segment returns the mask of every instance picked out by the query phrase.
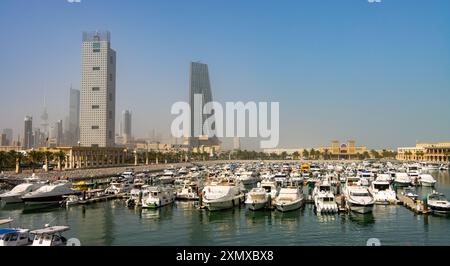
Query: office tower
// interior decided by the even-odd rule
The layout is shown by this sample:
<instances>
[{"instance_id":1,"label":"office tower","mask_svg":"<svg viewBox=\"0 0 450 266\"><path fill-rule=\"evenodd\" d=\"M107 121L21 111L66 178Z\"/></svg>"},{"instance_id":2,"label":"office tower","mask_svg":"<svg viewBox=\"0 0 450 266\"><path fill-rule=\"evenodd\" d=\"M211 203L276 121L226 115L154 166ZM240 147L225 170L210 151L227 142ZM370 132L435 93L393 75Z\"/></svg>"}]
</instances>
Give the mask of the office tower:
<instances>
[{"instance_id":1,"label":"office tower","mask_svg":"<svg viewBox=\"0 0 450 266\"><path fill-rule=\"evenodd\" d=\"M2 134L5 134L6 136L6 140L8 144L6 145L12 145L13 141L13 130L9 128L5 128L4 130L3 128Z\"/></svg>"},{"instance_id":2,"label":"office tower","mask_svg":"<svg viewBox=\"0 0 450 266\"><path fill-rule=\"evenodd\" d=\"M110 46L110 32L87 32L83 33L82 54L82 81L80 101L80 141L82 146L94 146L103 147L114 146L115 128L115 105L116 89L115 85L116 75L116 52Z\"/></svg>"},{"instance_id":3,"label":"office tower","mask_svg":"<svg viewBox=\"0 0 450 266\"><path fill-rule=\"evenodd\" d=\"M191 113L191 130L190 147L201 145L214 145L218 143L217 137L212 137L209 132L205 132L203 126L208 118L214 114L204 115L202 111L206 103L212 102L212 95L208 69L208 65L196 62L191 62L190 67L190 83L189 90ZM201 103L195 104L195 98L197 94Z\"/></svg>"},{"instance_id":4,"label":"office tower","mask_svg":"<svg viewBox=\"0 0 450 266\"><path fill-rule=\"evenodd\" d=\"M23 147L26 149L31 149L34 145L33 136L32 119L33 121L32 117L28 116L26 116L24 122L24 128Z\"/></svg>"},{"instance_id":5,"label":"office tower","mask_svg":"<svg viewBox=\"0 0 450 266\"><path fill-rule=\"evenodd\" d=\"M69 111L69 115L67 123L67 127L65 129L67 133L67 137L66 144L72 145L76 145L77 143L80 139L80 131L79 127L80 119L80 91L75 89L70 88Z\"/></svg>"},{"instance_id":6,"label":"office tower","mask_svg":"<svg viewBox=\"0 0 450 266\"><path fill-rule=\"evenodd\" d=\"M41 118L41 125L43 133L46 136L48 136L49 133L48 128L49 125L48 120L48 114L46 104L46 99L44 96L44 104L40 118Z\"/></svg>"},{"instance_id":7,"label":"office tower","mask_svg":"<svg viewBox=\"0 0 450 266\"><path fill-rule=\"evenodd\" d=\"M121 131L121 135L123 138L124 143L129 143L132 139L132 114L129 110L125 110L122 112Z\"/></svg>"},{"instance_id":8,"label":"office tower","mask_svg":"<svg viewBox=\"0 0 450 266\"><path fill-rule=\"evenodd\" d=\"M54 126L51 127L49 134L49 146L54 147L56 147L61 146L63 137L63 122L64 121L60 120L56 122Z\"/></svg>"},{"instance_id":9,"label":"office tower","mask_svg":"<svg viewBox=\"0 0 450 266\"><path fill-rule=\"evenodd\" d=\"M235 150L239 150L241 149L240 142L240 138L236 136L236 137L233 138L233 149Z\"/></svg>"}]
</instances>

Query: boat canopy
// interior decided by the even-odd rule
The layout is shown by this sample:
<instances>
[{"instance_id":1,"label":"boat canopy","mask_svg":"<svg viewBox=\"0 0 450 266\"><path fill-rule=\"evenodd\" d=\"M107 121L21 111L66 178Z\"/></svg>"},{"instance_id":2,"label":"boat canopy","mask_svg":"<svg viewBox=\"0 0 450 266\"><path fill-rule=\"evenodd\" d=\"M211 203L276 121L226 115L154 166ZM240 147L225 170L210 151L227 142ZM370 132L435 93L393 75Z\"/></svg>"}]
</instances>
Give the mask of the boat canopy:
<instances>
[{"instance_id":1,"label":"boat canopy","mask_svg":"<svg viewBox=\"0 0 450 266\"><path fill-rule=\"evenodd\" d=\"M7 224L13 222L13 220L11 219L0 219L0 225Z\"/></svg>"},{"instance_id":2,"label":"boat canopy","mask_svg":"<svg viewBox=\"0 0 450 266\"><path fill-rule=\"evenodd\" d=\"M41 229L31 231L32 234L40 235L47 234L54 234L60 232L62 232L70 230L70 227L68 226L51 226L53 227L49 227Z\"/></svg>"},{"instance_id":3,"label":"boat canopy","mask_svg":"<svg viewBox=\"0 0 450 266\"><path fill-rule=\"evenodd\" d=\"M9 229L1 228L0 231L0 235L4 235L6 234L19 232L15 229Z\"/></svg>"}]
</instances>

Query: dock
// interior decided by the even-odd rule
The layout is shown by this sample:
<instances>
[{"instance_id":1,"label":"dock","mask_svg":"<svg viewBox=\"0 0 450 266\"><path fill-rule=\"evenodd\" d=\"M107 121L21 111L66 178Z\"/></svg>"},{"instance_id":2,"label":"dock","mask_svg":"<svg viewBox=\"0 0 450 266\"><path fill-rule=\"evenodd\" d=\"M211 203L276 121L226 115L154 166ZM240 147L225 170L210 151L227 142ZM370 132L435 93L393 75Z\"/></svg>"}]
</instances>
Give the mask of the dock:
<instances>
[{"instance_id":1,"label":"dock","mask_svg":"<svg viewBox=\"0 0 450 266\"><path fill-rule=\"evenodd\" d=\"M348 211L348 209L345 203L345 197L341 194L335 197L336 202L338 206L339 213L347 213Z\"/></svg>"},{"instance_id":2,"label":"dock","mask_svg":"<svg viewBox=\"0 0 450 266\"><path fill-rule=\"evenodd\" d=\"M95 203L112 200L116 199L120 199L127 198L127 195L124 193L120 193L122 194L118 194L104 195L104 196L89 198L91 199L80 200L70 205L70 206L81 205L86 205L90 204Z\"/></svg>"},{"instance_id":3,"label":"dock","mask_svg":"<svg viewBox=\"0 0 450 266\"><path fill-rule=\"evenodd\" d=\"M408 197L404 195L398 194L399 203L412 211L417 214L428 214L432 212L430 210L422 200L415 200L410 197Z\"/></svg>"}]
</instances>

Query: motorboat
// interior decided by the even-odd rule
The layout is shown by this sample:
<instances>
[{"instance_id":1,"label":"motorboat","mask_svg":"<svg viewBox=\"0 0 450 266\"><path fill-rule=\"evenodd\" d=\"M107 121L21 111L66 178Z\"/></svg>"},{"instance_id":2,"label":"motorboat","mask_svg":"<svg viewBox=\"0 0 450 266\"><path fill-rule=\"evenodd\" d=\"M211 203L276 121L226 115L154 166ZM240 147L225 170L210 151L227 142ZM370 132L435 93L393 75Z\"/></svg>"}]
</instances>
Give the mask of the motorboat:
<instances>
[{"instance_id":1,"label":"motorboat","mask_svg":"<svg viewBox=\"0 0 450 266\"><path fill-rule=\"evenodd\" d=\"M162 184L173 184L175 180L175 171L171 170L165 170L162 176L161 175L159 179L161 183Z\"/></svg>"},{"instance_id":2,"label":"motorboat","mask_svg":"<svg viewBox=\"0 0 450 266\"><path fill-rule=\"evenodd\" d=\"M396 193L395 191L388 180L389 176L387 175L385 176L380 176L374 181L372 183L369 189L369 192L373 195L376 204L396 204L397 200L396 197Z\"/></svg>"},{"instance_id":3,"label":"motorboat","mask_svg":"<svg viewBox=\"0 0 450 266\"><path fill-rule=\"evenodd\" d=\"M32 240L30 238L30 230L28 229L14 228L8 227L10 228L0 228L0 246L26 246L30 244L31 244ZM11 219L0 219L0 225L10 224L14 221Z\"/></svg>"},{"instance_id":4,"label":"motorboat","mask_svg":"<svg viewBox=\"0 0 450 266\"><path fill-rule=\"evenodd\" d=\"M228 209L241 205L245 200L244 187L242 183L229 179L222 179L218 181L213 181L209 184L204 187L202 191L202 202L204 207L211 211L214 211Z\"/></svg>"},{"instance_id":5,"label":"motorboat","mask_svg":"<svg viewBox=\"0 0 450 266\"><path fill-rule=\"evenodd\" d=\"M185 167L183 167L178 170L178 174L183 175L185 175L189 173L189 170Z\"/></svg>"},{"instance_id":6,"label":"motorboat","mask_svg":"<svg viewBox=\"0 0 450 266\"><path fill-rule=\"evenodd\" d=\"M261 187L265 189L266 192L272 201L274 199L278 196L280 189L280 188L277 184L277 182L269 179L265 179L261 181Z\"/></svg>"},{"instance_id":7,"label":"motorboat","mask_svg":"<svg viewBox=\"0 0 450 266\"><path fill-rule=\"evenodd\" d=\"M64 232L70 230L70 226L46 226L45 228L31 231L30 233L34 235L34 239L32 245L30 246L66 246L67 244L67 240L63 235L62 237L62 232Z\"/></svg>"},{"instance_id":8,"label":"motorboat","mask_svg":"<svg viewBox=\"0 0 450 266\"><path fill-rule=\"evenodd\" d=\"M259 181L258 178L258 177L255 172L251 171L243 171L245 172L240 172L237 176L237 180L238 180L244 184L245 185L249 185L257 183Z\"/></svg>"},{"instance_id":9,"label":"motorboat","mask_svg":"<svg viewBox=\"0 0 450 266\"><path fill-rule=\"evenodd\" d=\"M338 211L338 207L333 193L331 187L331 185L327 179L326 179L321 182L317 183L313 191L313 196L315 207L316 212L319 213L337 213Z\"/></svg>"},{"instance_id":10,"label":"motorboat","mask_svg":"<svg viewBox=\"0 0 450 266\"><path fill-rule=\"evenodd\" d=\"M44 185L35 191L25 194L22 198L23 202L28 205L41 204L54 203L61 202L64 198L64 196L80 194L82 192L71 189L71 183L65 180L61 180L48 185Z\"/></svg>"},{"instance_id":11,"label":"motorboat","mask_svg":"<svg viewBox=\"0 0 450 266\"><path fill-rule=\"evenodd\" d=\"M443 213L447 214L450 213L450 203L447 199L443 193L439 193L439 192L434 191L428 195L427 198L427 202L428 206L431 210L432 211L436 213Z\"/></svg>"},{"instance_id":12,"label":"motorboat","mask_svg":"<svg viewBox=\"0 0 450 266\"><path fill-rule=\"evenodd\" d=\"M411 199L414 201L416 201L418 199L419 195L418 195L413 187L406 187L406 189L405 187L401 193L401 195L402 195Z\"/></svg>"},{"instance_id":13,"label":"motorboat","mask_svg":"<svg viewBox=\"0 0 450 266\"><path fill-rule=\"evenodd\" d=\"M26 194L35 191L46 184L46 183L41 182L37 182L35 183L23 183L16 186L10 191L2 194L0 194L0 200L8 204L9 203L21 203L22 201L22 197Z\"/></svg>"},{"instance_id":14,"label":"motorboat","mask_svg":"<svg viewBox=\"0 0 450 266\"><path fill-rule=\"evenodd\" d=\"M182 188L179 189L176 194L176 199L181 200L199 200L199 197L198 192L200 191L199 186L197 182L193 182L185 181L185 182Z\"/></svg>"},{"instance_id":15,"label":"motorboat","mask_svg":"<svg viewBox=\"0 0 450 266\"><path fill-rule=\"evenodd\" d=\"M369 192L368 188L364 187L360 185L360 177L348 177L343 190L345 198L346 205L348 209L355 212L364 214L367 213L372 212L375 201L373 195Z\"/></svg>"},{"instance_id":16,"label":"motorboat","mask_svg":"<svg viewBox=\"0 0 450 266\"><path fill-rule=\"evenodd\" d=\"M448 170L449 170L449 165L447 164L441 164L439 168L439 170L443 171Z\"/></svg>"},{"instance_id":17,"label":"motorboat","mask_svg":"<svg viewBox=\"0 0 450 266\"><path fill-rule=\"evenodd\" d=\"M296 171L294 171L290 173L290 175L289 179L294 182L301 183L304 181L304 177L301 175L302 174Z\"/></svg>"},{"instance_id":18,"label":"motorboat","mask_svg":"<svg viewBox=\"0 0 450 266\"><path fill-rule=\"evenodd\" d=\"M159 208L165 206L174 202L176 197L174 192L172 188L170 188L159 186L155 186L157 187L150 187L148 188L148 192L149 192L147 196L142 198L142 208L150 208L154 209Z\"/></svg>"},{"instance_id":19,"label":"motorboat","mask_svg":"<svg viewBox=\"0 0 450 266\"><path fill-rule=\"evenodd\" d=\"M129 193L133 188L134 184L134 180L133 180L129 178L122 178L120 179L113 179L109 186L105 189L105 193L107 194L111 194L115 195L123 193Z\"/></svg>"},{"instance_id":20,"label":"motorboat","mask_svg":"<svg viewBox=\"0 0 450 266\"><path fill-rule=\"evenodd\" d=\"M279 172L274 175L274 179L281 187L287 180L287 174L285 173Z\"/></svg>"},{"instance_id":21,"label":"motorboat","mask_svg":"<svg viewBox=\"0 0 450 266\"><path fill-rule=\"evenodd\" d=\"M432 175L428 174L423 174L419 175L418 179L421 186L430 187L434 187L437 181L434 179Z\"/></svg>"},{"instance_id":22,"label":"motorboat","mask_svg":"<svg viewBox=\"0 0 450 266\"><path fill-rule=\"evenodd\" d=\"M270 197L267 192L265 188L261 187L261 183L258 183L258 187L251 189L249 193L247 195L245 202L246 205L249 209L254 211L262 209L266 207L270 199Z\"/></svg>"},{"instance_id":23,"label":"motorboat","mask_svg":"<svg viewBox=\"0 0 450 266\"><path fill-rule=\"evenodd\" d=\"M406 173L396 173L395 175L394 184L397 186L402 187L406 186L410 186L412 182L410 176Z\"/></svg>"},{"instance_id":24,"label":"motorboat","mask_svg":"<svg viewBox=\"0 0 450 266\"><path fill-rule=\"evenodd\" d=\"M304 199L303 194L299 187L286 187L280 189L279 194L274 200L273 203L277 210L284 212L296 210L302 207L304 202Z\"/></svg>"}]
</instances>

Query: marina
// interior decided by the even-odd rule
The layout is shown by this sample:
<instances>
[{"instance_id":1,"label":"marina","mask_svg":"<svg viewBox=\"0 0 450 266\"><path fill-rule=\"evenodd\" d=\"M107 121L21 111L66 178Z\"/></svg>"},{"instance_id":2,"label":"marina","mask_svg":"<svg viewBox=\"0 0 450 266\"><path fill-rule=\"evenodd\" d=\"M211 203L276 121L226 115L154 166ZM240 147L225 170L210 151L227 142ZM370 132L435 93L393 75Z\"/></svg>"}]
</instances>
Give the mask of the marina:
<instances>
[{"instance_id":1,"label":"marina","mask_svg":"<svg viewBox=\"0 0 450 266\"><path fill-rule=\"evenodd\" d=\"M44 206L28 208L26 203L1 202L0 217L24 232L30 232L56 226L70 226L71 230L65 229L65 234L78 239L84 245L224 245L240 243L247 245L363 245L369 235L380 239L387 244L404 245L447 244L444 233L450 223L449 204L445 197L450 194L450 179L448 170L409 169L414 172L409 184L396 185L396 177L409 177L407 164L395 162L385 162L378 164L371 162L323 162L306 167L305 163L289 162L254 162L205 163L190 167L177 167L169 165L159 173L139 173L130 167L118 176L109 178L110 183L97 183L95 189L92 182L73 182L70 189L67 181L56 181L51 187L62 188L64 192L53 194L59 199L62 194L66 195L59 201L45 202ZM45 186L41 185L36 191L26 193L21 197L26 200ZM405 166L406 175L387 174L394 169L401 172ZM112 186L122 189L111 190ZM42 179L33 182L47 182ZM29 245L35 242L31 239Z\"/></svg>"}]
</instances>

